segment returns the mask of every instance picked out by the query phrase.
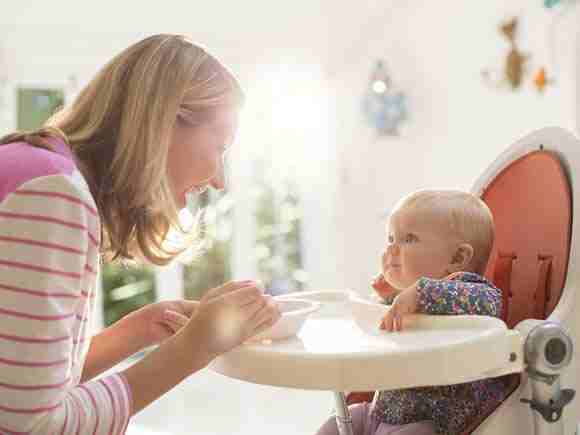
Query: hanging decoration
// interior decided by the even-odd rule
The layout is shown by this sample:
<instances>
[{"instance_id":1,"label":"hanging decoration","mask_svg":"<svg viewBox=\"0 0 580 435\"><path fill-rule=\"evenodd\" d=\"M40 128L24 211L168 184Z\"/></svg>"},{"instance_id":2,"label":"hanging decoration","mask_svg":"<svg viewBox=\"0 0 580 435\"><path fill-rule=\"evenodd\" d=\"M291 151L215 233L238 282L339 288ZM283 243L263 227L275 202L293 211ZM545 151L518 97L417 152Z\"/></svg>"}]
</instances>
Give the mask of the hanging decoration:
<instances>
[{"instance_id":1,"label":"hanging decoration","mask_svg":"<svg viewBox=\"0 0 580 435\"><path fill-rule=\"evenodd\" d=\"M407 118L406 101L404 94L400 91L395 89L383 61L380 60L376 62L368 87L363 100L363 112L367 121L377 132L381 136L399 136L399 124Z\"/></svg>"},{"instance_id":2,"label":"hanging decoration","mask_svg":"<svg viewBox=\"0 0 580 435\"><path fill-rule=\"evenodd\" d=\"M518 24L518 18L514 18L507 23L503 24L500 28L501 32L508 40L510 44L510 49L506 58L504 70L506 77L513 90L519 88L522 82L525 64L529 57L529 56L521 53L516 44L516 35Z\"/></svg>"},{"instance_id":3,"label":"hanging decoration","mask_svg":"<svg viewBox=\"0 0 580 435\"><path fill-rule=\"evenodd\" d=\"M559 27L561 19L577 4L579 0L542 0L543 7L553 14L550 24L547 29L547 42L548 54L547 61L540 64L535 68L530 81L537 92L541 94L545 93L547 88L555 84L559 73L558 69L557 54L556 31ZM490 70L484 70L482 74L485 81L494 87L499 88L509 84L512 90L520 88L526 78L527 65L530 56L521 52L516 44L518 24L518 18L515 17L500 26L500 30L510 43L510 49L506 57L502 73Z\"/></svg>"},{"instance_id":4,"label":"hanging decoration","mask_svg":"<svg viewBox=\"0 0 580 435\"><path fill-rule=\"evenodd\" d=\"M569 5L576 2L578 0L544 0L543 2L545 7L549 9L555 8L555 7L560 5L564 6Z\"/></svg>"},{"instance_id":5,"label":"hanging decoration","mask_svg":"<svg viewBox=\"0 0 580 435\"><path fill-rule=\"evenodd\" d=\"M516 17L500 25L499 29L501 33L509 42L510 48L505 59L503 70L498 78L493 78L492 73L488 70L483 70L483 76L486 81L495 87L502 87L508 84L513 91L519 89L523 81L525 73L525 66L530 56L521 52L516 43L518 26L518 18Z\"/></svg>"},{"instance_id":6,"label":"hanging decoration","mask_svg":"<svg viewBox=\"0 0 580 435\"><path fill-rule=\"evenodd\" d=\"M550 83L552 83L552 80L548 80L547 78L546 71L545 67L541 67L536 73L534 77L534 84L538 92L543 93L545 90L546 86Z\"/></svg>"}]
</instances>

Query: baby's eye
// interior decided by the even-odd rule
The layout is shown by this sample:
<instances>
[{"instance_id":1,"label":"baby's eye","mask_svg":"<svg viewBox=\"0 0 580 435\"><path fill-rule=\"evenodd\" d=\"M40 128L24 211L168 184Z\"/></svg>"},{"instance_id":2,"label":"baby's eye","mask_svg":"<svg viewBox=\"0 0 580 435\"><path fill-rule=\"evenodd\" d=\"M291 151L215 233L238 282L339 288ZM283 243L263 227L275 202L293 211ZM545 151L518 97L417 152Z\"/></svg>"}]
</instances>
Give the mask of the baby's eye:
<instances>
[{"instance_id":1,"label":"baby's eye","mask_svg":"<svg viewBox=\"0 0 580 435\"><path fill-rule=\"evenodd\" d=\"M413 234L407 234L405 237L404 242L407 243L411 243L417 241L417 237Z\"/></svg>"},{"instance_id":2,"label":"baby's eye","mask_svg":"<svg viewBox=\"0 0 580 435\"><path fill-rule=\"evenodd\" d=\"M392 245L394 242L394 237L391 235L389 235L387 239L387 243L388 245Z\"/></svg>"}]
</instances>

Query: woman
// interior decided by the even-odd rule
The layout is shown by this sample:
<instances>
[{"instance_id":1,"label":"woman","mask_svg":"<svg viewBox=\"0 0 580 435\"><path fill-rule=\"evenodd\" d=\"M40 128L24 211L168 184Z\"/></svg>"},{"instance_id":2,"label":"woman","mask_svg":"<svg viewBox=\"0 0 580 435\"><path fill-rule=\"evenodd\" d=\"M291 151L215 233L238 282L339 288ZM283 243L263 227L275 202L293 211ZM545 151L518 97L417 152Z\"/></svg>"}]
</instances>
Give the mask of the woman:
<instances>
[{"instance_id":1,"label":"woman","mask_svg":"<svg viewBox=\"0 0 580 435\"><path fill-rule=\"evenodd\" d=\"M207 292L199 304L185 301L161 302L138 310L90 339L88 329L94 308L99 254L110 260L134 260L164 265L193 243L194 237L179 226L178 211L185 206L187 195L197 194L209 187L224 188L223 155L234 136L243 95L235 78L211 55L178 35L155 35L133 45L109 62L79 95L72 105L53 116L40 131L14 134L0 139L0 374L0 431L10 433L117 434L125 432L129 418L193 373L206 366L212 359L272 325L281 316L276 306L254 281L234 281ZM161 342L157 349L126 370L94 381L90 380L142 348ZM166 239L170 229L183 234L184 246L170 246ZM173 334L183 316L190 318L185 326Z\"/></svg>"}]
</instances>

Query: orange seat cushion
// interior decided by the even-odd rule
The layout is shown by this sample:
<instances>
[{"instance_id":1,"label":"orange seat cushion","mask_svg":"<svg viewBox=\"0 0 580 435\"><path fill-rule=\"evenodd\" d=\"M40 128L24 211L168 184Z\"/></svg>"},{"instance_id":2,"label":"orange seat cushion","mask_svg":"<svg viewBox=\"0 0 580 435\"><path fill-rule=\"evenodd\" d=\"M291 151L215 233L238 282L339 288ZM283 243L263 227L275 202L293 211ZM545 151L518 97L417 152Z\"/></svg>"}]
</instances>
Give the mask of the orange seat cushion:
<instances>
[{"instance_id":1,"label":"orange seat cushion","mask_svg":"<svg viewBox=\"0 0 580 435\"><path fill-rule=\"evenodd\" d=\"M486 274L503 292L503 319L511 329L521 321L529 318L546 319L558 304L565 282L569 258L571 231L572 203L568 179L557 156L550 152L540 150L526 155L510 164L489 184L482 196L494 216L495 228L495 241ZM505 375L507 397L519 387L520 374ZM489 410L469 425L462 435L469 435L495 410Z\"/></svg>"},{"instance_id":2,"label":"orange seat cushion","mask_svg":"<svg viewBox=\"0 0 580 435\"><path fill-rule=\"evenodd\" d=\"M545 319L557 305L565 282L569 255L571 231L571 201L569 183L558 158L549 151L535 151L517 160L503 170L488 186L482 196L494 216L495 226L495 241L486 274L504 293L503 316L510 329L524 319L535 318Z\"/></svg>"}]
</instances>

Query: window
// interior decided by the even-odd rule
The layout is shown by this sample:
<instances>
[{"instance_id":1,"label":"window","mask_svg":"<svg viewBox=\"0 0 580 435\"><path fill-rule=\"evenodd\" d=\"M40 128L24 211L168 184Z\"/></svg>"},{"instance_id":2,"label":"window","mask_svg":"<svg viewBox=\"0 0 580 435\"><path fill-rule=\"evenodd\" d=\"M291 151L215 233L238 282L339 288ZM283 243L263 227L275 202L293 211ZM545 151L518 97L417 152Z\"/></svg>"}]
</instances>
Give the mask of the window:
<instances>
[{"instance_id":1,"label":"window","mask_svg":"<svg viewBox=\"0 0 580 435\"><path fill-rule=\"evenodd\" d=\"M258 276L264 284L268 293L275 295L302 290L307 277L302 268L302 264L300 232L300 203L296 186L291 180L285 180L274 186L266 175L268 171L256 170L254 177L256 207L255 211L256 233L256 242L254 253L257 264ZM268 162L255 161L256 168L263 168L268 166Z\"/></svg>"},{"instance_id":2,"label":"window","mask_svg":"<svg viewBox=\"0 0 580 435\"><path fill-rule=\"evenodd\" d=\"M129 313L156 300L156 293L155 274L152 268L144 266L129 266L114 264L104 264L101 271L103 298L104 325L108 326L112 324Z\"/></svg>"},{"instance_id":3,"label":"window","mask_svg":"<svg viewBox=\"0 0 580 435\"><path fill-rule=\"evenodd\" d=\"M42 126L46 120L60 108L64 103L64 93L62 89L34 88L19 88L17 92L17 130L33 130Z\"/></svg>"},{"instance_id":4,"label":"window","mask_svg":"<svg viewBox=\"0 0 580 435\"><path fill-rule=\"evenodd\" d=\"M199 199L199 206L202 211L201 226L201 237L202 251L192 258L186 257L187 261L183 268L183 274L184 296L188 299L200 299L205 291L220 285L231 279L231 263L232 215L233 201L230 193L221 194L210 190L202 194Z\"/></svg>"}]
</instances>

